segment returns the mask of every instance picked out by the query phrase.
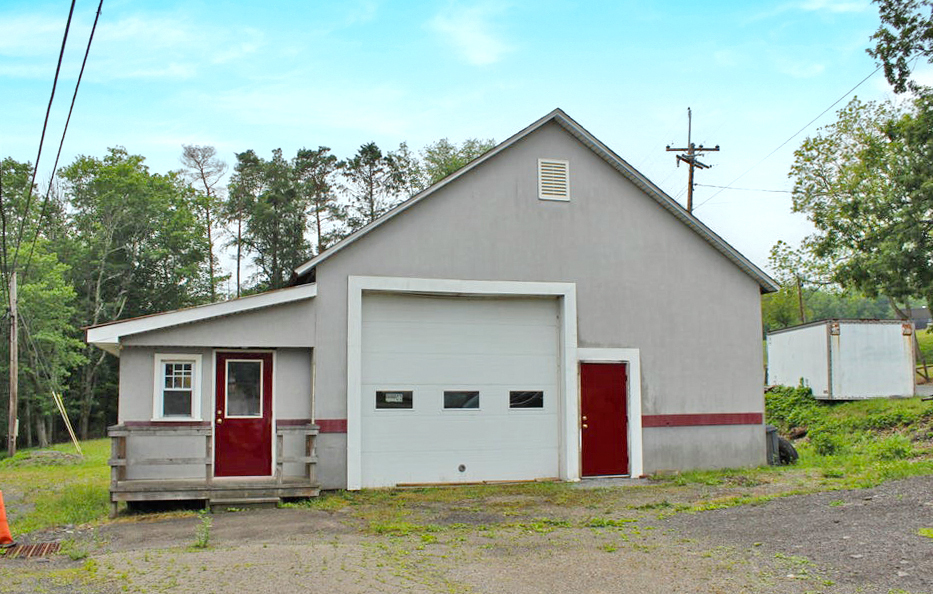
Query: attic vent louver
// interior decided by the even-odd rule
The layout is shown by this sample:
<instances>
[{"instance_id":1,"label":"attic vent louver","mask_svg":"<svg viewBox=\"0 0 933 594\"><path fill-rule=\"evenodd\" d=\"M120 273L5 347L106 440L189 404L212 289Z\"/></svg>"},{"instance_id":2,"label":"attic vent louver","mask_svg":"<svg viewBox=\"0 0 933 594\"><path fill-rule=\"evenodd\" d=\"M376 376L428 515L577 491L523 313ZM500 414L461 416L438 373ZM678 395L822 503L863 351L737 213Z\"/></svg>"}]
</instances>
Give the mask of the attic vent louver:
<instances>
[{"instance_id":1,"label":"attic vent louver","mask_svg":"<svg viewBox=\"0 0 933 594\"><path fill-rule=\"evenodd\" d=\"M546 200L570 201L569 184L569 161L548 159L538 159L538 173L539 199Z\"/></svg>"}]
</instances>

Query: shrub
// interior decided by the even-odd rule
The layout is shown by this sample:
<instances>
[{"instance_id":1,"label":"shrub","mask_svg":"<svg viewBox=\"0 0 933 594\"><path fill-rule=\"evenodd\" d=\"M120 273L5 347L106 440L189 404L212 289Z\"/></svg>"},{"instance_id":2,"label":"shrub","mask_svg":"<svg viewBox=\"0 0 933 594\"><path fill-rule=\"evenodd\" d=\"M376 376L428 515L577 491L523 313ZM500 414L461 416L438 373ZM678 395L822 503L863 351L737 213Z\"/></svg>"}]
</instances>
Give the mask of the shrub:
<instances>
[{"instance_id":1,"label":"shrub","mask_svg":"<svg viewBox=\"0 0 933 594\"><path fill-rule=\"evenodd\" d=\"M847 445L841 436L823 428L811 431L808 435L810 443L814 450L819 455L824 456L837 455L842 453L847 449Z\"/></svg>"},{"instance_id":2,"label":"shrub","mask_svg":"<svg viewBox=\"0 0 933 594\"><path fill-rule=\"evenodd\" d=\"M868 449L871 456L879 460L895 460L904 459L914 456L914 451L909 439L901 434L895 434L871 444Z\"/></svg>"},{"instance_id":3,"label":"shrub","mask_svg":"<svg viewBox=\"0 0 933 594\"><path fill-rule=\"evenodd\" d=\"M810 388L801 386L796 388L781 386L774 388L765 395L766 421L777 426L780 432L786 434L797 427L808 428L818 423L825 414L826 404L815 399Z\"/></svg>"}]
</instances>

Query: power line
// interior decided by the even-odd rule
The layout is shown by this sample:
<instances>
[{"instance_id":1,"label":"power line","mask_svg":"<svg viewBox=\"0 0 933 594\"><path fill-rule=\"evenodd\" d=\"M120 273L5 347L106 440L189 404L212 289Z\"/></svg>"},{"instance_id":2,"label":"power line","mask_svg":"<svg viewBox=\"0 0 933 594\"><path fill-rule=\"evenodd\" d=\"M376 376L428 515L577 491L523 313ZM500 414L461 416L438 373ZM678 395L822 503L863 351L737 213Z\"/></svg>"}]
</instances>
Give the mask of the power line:
<instances>
[{"instance_id":1,"label":"power line","mask_svg":"<svg viewBox=\"0 0 933 594\"><path fill-rule=\"evenodd\" d=\"M696 186L698 186L722 189L759 192L784 193L792 194L794 191L786 190L761 189L749 188L740 188L729 186L724 186L705 184L701 184L697 183Z\"/></svg>"},{"instance_id":2,"label":"power line","mask_svg":"<svg viewBox=\"0 0 933 594\"><path fill-rule=\"evenodd\" d=\"M60 71L76 0L72 0L58 59L53 85L45 116L36 159L32 175L28 183L26 202L16 241L13 259L10 270L4 271L7 277L11 270L15 270L16 262L24 231L25 223L29 210L32 197L32 191L40 160L51 109L53 103ZM3 249L6 250L6 239L4 232L3 243Z\"/></svg>"},{"instance_id":3,"label":"power line","mask_svg":"<svg viewBox=\"0 0 933 594\"><path fill-rule=\"evenodd\" d=\"M34 236L26 262L23 269L24 277L29 268L34 251L39 235L41 223L45 216L63 146L81 82L102 8L103 0L100 0L93 25L90 34L83 60L74 91L53 167L50 177L48 187L36 226Z\"/></svg>"},{"instance_id":4,"label":"power line","mask_svg":"<svg viewBox=\"0 0 933 594\"><path fill-rule=\"evenodd\" d=\"M730 189L734 183L738 181L773 155L810 126L858 88L878 72L883 66L878 66L877 68L820 113L799 130L793 134L767 155L729 183L717 192L696 206L697 209L717 196L726 189Z\"/></svg>"}]
</instances>

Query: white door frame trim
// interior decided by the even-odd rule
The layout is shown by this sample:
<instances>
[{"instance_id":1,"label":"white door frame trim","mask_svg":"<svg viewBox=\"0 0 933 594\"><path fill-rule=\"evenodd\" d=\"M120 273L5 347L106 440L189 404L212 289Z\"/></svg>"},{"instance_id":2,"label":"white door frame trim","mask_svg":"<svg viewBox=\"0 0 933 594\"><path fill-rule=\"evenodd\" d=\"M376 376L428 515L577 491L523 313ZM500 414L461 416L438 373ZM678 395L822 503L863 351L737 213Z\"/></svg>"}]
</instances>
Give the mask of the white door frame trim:
<instances>
[{"instance_id":1,"label":"white door frame trim","mask_svg":"<svg viewBox=\"0 0 933 594\"><path fill-rule=\"evenodd\" d=\"M576 284L555 282L497 281L359 276L348 276L347 392L347 489L356 491L362 487L362 436L361 432L362 404L362 299L364 291L417 294L523 297L557 297L559 302L560 322L560 376L558 384L561 391L559 414L559 466L560 478L566 480L580 480L580 455L577 340Z\"/></svg>"},{"instance_id":2,"label":"white door frame trim","mask_svg":"<svg viewBox=\"0 0 933 594\"><path fill-rule=\"evenodd\" d=\"M628 433L629 471L631 477L639 477L643 475L642 416L641 382L640 371L640 350L636 348L577 348L578 363L595 362L627 363L627 400L626 404ZM582 453L582 435L580 435L581 447Z\"/></svg>"}]
</instances>

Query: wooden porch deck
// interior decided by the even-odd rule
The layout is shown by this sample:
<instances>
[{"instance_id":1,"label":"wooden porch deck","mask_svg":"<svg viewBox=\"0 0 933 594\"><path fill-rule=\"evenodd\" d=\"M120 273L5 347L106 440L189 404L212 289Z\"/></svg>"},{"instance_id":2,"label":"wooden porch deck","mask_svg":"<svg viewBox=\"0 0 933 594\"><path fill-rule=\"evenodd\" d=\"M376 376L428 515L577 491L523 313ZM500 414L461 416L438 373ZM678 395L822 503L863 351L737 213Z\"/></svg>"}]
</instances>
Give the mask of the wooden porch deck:
<instances>
[{"instance_id":1,"label":"wooden porch deck","mask_svg":"<svg viewBox=\"0 0 933 594\"><path fill-rule=\"evenodd\" d=\"M315 497L320 491L316 478L315 439L318 433L318 426L309 422L279 422L276 427L276 454L274 475L269 477L215 477L213 472L212 431L209 423L152 424L148 423L118 425L108 428L108 435L111 439L111 483L110 487L111 517L116 515L119 502L131 502L182 500L204 500L206 505L246 505L260 503L273 503L285 498ZM204 444L203 456L179 458L127 458L127 442L135 437L160 438L170 439L178 437L202 437ZM127 479L127 467L168 466L175 465L196 465L205 467L203 477L159 479ZM284 456L284 440L287 433L304 437L304 456ZM305 472L301 475L291 476L284 473L284 464L302 464Z\"/></svg>"}]
</instances>

